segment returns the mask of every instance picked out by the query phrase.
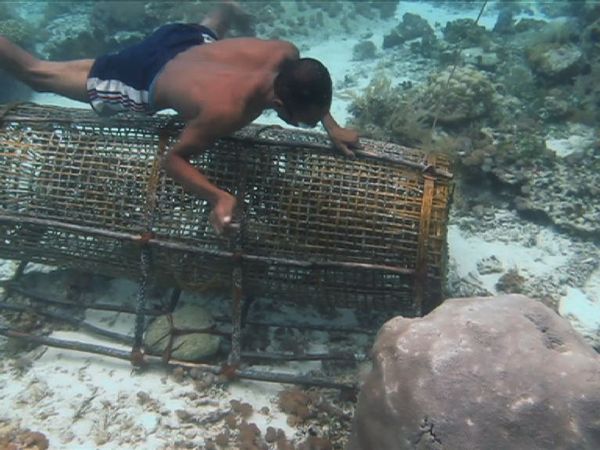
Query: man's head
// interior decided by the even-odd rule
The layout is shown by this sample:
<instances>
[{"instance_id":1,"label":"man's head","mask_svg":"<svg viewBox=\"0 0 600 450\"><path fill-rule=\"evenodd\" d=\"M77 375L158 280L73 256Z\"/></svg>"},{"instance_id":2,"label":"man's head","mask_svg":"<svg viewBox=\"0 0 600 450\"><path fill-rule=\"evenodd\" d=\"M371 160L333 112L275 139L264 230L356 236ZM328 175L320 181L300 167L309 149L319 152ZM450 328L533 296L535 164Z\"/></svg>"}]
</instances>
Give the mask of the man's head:
<instances>
[{"instance_id":1,"label":"man's head","mask_svg":"<svg viewBox=\"0 0 600 450\"><path fill-rule=\"evenodd\" d=\"M296 126L302 125L315 126L329 110L332 97L332 82L327 68L317 60L310 58L302 58L297 60L285 61L282 66L280 71L274 81L275 108L280 118L290 124Z\"/></svg>"}]
</instances>

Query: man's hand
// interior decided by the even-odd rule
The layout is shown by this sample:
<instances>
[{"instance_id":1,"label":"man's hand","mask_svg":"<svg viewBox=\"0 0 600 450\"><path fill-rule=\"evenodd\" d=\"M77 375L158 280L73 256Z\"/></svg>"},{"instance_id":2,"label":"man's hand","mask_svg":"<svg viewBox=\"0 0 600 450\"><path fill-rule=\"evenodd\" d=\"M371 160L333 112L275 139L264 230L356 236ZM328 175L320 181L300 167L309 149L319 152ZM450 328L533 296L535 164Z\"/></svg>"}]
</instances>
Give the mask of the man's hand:
<instances>
[{"instance_id":1,"label":"man's hand","mask_svg":"<svg viewBox=\"0 0 600 450\"><path fill-rule=\"evenodd\" d=\"M222 235L231 225L235 207L237 202L235 198L229 193L222 191L217 200L210 215L210 221L217 234Z\"/></svg>"},{"instance_id":2,"label":"man's hand","mask_svg":"<svg viewBox=\"0 0 600 450\"><path fill-rule=\"evenodd\" d=\"M352 158L355 156L352 150L360 148L359 135L355 130L341 127L339 125L333 118L329 112L322 118L322 123L330 138L335 147L345 155Z\"/></svg>"},{"instance_id":3,"label":"man's hand","mask_svg":"<svg viewBox=\"0 0 600 450\"><path fill-rule=\"evenodd\" d=\"M335 127L328 131L329 136L334 146L346 156L353 158L356 154L351 150L360 148L359 135L355 130L347 128Z\"/></svg>"}]
</instances>

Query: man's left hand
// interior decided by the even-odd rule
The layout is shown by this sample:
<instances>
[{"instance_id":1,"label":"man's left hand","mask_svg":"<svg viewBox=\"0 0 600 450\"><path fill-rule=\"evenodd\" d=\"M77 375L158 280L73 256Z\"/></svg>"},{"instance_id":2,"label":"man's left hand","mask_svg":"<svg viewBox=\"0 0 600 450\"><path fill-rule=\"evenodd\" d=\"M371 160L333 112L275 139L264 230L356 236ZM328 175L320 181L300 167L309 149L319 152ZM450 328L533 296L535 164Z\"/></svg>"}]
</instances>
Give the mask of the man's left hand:
<instances>
[{"instance_id":1,"label":"man's left hand","mask_svg":"<svg viewBox=\"0 0 600 450\"><path fill-rule=\"evenodd\" d=\"M352 158L355 156L353 149L357 149L361 148L357 131L352 129L339 127L334 127L328 134L334 146L346 156Z\"/></svg>"}]
</instances>

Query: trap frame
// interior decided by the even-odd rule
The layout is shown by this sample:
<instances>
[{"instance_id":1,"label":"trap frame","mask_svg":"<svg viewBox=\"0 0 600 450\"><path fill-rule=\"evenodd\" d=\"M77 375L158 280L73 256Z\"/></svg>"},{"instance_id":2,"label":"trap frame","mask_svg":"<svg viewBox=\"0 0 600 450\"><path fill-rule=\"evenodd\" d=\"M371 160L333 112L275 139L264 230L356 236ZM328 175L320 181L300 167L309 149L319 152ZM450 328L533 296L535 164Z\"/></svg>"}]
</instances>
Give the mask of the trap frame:
<instances>
[{"instance_id":1,"label":"trap frame","mask_svg":"<svg viewBox=\"0 0 600 450\"><path fill-rule=\"evenodd\" d=\"M236 218L237 230L232 237L216 237L209 222L210 206L169 179L161 168L161 159L175 142L184 124L172 115L144 117L124 115L104 120L88 110L28 104L0 106L0 257L74 268L95 273L141 279L134 354L140 355L144 321L144 292L147 279L188 291L220 286L233 288L231 365L239 363L243 299L248 295L276 297L277 301L347 307L357 310L383 310L412 317L425 314L442 301L446 267L446 231L453 176L447 158L402 146L362 138L356 160L336 156L325 135L254 124L218 142L191 160L212 182L236 196L238 203Z\"/></svg>"}]
</instances>

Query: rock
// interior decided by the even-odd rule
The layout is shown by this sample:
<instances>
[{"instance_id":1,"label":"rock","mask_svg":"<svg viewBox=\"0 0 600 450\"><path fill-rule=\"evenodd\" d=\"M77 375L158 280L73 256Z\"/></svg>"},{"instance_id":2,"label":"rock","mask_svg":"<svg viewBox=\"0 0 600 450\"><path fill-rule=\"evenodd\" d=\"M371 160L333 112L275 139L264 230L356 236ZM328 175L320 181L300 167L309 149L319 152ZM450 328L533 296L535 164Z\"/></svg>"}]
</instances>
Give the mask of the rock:
<instances>
[{"instance_id":1,"label":"rock","mask_svg":"<svg viewBox=\"0 0 600 450\"><path fill-rule=\"evenodd\" d=\"M502 273L504 269L501 261L494 255L487 257L483 258L477 262L477 270L480 275L487 275L497 273Z\"/></svg>"},{"instance_id":2,"label":"rock","mask_svg":"<svg viewBox=\"0 0 600 450\"><path fill-rule=\"evenodd\" d=\"M538 169L527 173L529 189L526 200L514 205L521 212L532 213L539 216L543 214L556 226L574 235L596 238L600 236L600 202L597 201L598 193L595 187L600 186L600 154L595 147L596 130L583 125L569 126L569 136L548 137L544 144L555 159L545 165L539 164Z\"/></svg>"},{"instance_id":3,"label":"rock","mask_svg":"<svg viewBox=\"0 0 600 450\"><path fill-rule=\"evenodd\" d=\"M426 82L420 89L416 103L426 111L430 111L432 116L436 115L439 123L449 125L458 125L467 123L473 120L489 115L494 109L494 97L495 89L492 83L485 73L468 67L460 67L455 70L448 69L431 74Z\"/></svg>"},{"instance_id":4,"label":"rock","mask_svg":"<svg viewBox=\"0 0 600 450\"><path fill-rule=\"evenodd\" d=\"M448 22L442 31L445 39L450 43L466 46L487 46L489 39L489 32L482 26L476 23L473 19L468 18L466 19L458 19Z\"/></svg>"},{"instance_id":5,"label":"rock","mask_svg":"<svg viewBox=\"0 0 600 450\"><path fill-rule=\"evenodd\" d=\"M174 358L193 361L202 359L213 355L218 351L220 340L218 336L201 333L179 335L174 338L172 347L174 350L172 354ZM173 325L178 329L198 329L207 327L213 325L213 319L209 312L200 306L192 305L185 305L173 313ZM145 345L151 352L161 353L166 349L170 327L167 316L161 316L156 319L148 328L145 338Z\"/></svg>"},{"instance_id":6,"label":"rock","mask_svg":"<svg viewBox=\"0 0 600 450\"><path fill-rule=\"evenodd\" d=\"M504 9L499 12L497 17L496 22L493 28L493 32L502 35L506 35L514 33L515 22L513 12L509 9Z\"/></svg>"},{"instance_id":7,"label":"rock","mask_svg":"<svg viewBox=\"0 0 600 450\"><path fill-rule=\"evenodd\" d=\"M407 41L420 38L431 41L431 40L435 40L435 33L433 29L429 24L427 20L415 14L405 13L403 16L402 20L388 35L384 36L383 47L385 49L401 45Z\"/></svg>"},{"instance_id":8,"label":"rock","mask_svg":"<svg viewBox=\"0 0 600 450\"><path fill-rule=\"evenodd\" d=\"M573 77L583 72L586 67L582 51L575 44L568 44L560 45L543 43L545 44L538 44L530 48L527 53L527 60L532 70L540 77L545 80L560 83L567 83L571 81Z\"/></svg>"},{"instance_id":9,"label":"rock","mask_svg":"<svg viewBox=\"0 0 600 450\"><path fill-rule=\"evenodd\" d=\"M356 44L353 48L353 61L360 61L372 59L376 57L377 50L375 45L371 40L366 40Z\"/></svg>"},{"instance_id":10,"label":"rock","mask_svg":"<svg viewBox=\"0 0 600 450\"><path fill-rule=\"evenodd\" d=\"M349 450L450 449L600 449L600 357L573 329L567 321L539 302L520 295L447 300L426 317L412 319L397 317L386 323L380 331L373 349L373 368L360 392Z\"/></svg>"},{"instance_id":11,"label":"rock","mask_svg":"<svg viewBox=\"0 0 600 450\"><path fill-rule=\"evenodd\" d=\"M490 71L494 71L499 64L500 60L496 53L491 52L487 52L480 47L474 47L463 50L462 55L466 63L470 64L479 68Z\"/></svg>"},{"instance_id":12,"label":"rock","mask_svg":"<svg viewBox=\"0 0 600 450\"><path fill-rule=\"evenodd\" d=\"M519 272L516 268L514 268L509 270L500 277L495 285L496 291L504 293L523 293L526 280Z\"/></svg>"}]
</instances>

